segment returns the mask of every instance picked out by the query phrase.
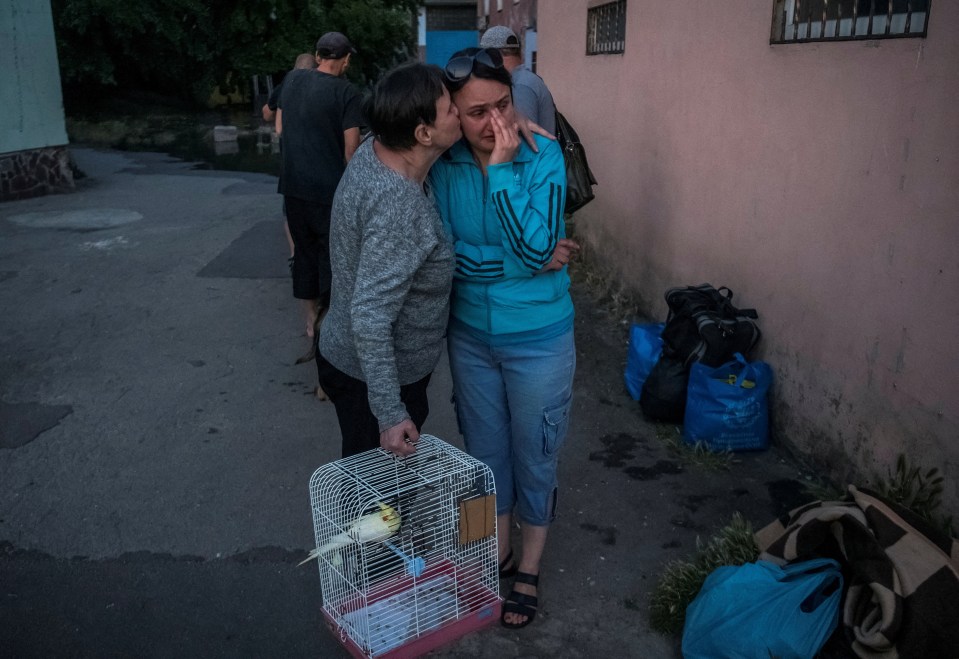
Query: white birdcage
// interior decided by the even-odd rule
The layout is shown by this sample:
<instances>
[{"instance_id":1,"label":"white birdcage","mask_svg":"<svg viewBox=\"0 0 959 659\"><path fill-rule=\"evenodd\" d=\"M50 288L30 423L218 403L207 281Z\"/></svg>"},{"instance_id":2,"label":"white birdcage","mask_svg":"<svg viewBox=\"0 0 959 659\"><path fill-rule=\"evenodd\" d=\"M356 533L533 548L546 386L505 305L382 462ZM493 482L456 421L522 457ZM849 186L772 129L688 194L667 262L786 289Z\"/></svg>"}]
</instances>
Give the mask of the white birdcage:
<instances>
[{"instance_id":1,"label":"white birdcage","mask_svg":"<svg viewBox=\"0 0 959 659\"><path fill-rule=\"evenodd\" d=\"M497 620L499 613L494 479L489 467L436 437L421 434L414 454L400 459L379 448L327 464L314 473L309 484L323 600L324 618L353 656L371 658L416 656Z\"/></svg>"}]
</instances>

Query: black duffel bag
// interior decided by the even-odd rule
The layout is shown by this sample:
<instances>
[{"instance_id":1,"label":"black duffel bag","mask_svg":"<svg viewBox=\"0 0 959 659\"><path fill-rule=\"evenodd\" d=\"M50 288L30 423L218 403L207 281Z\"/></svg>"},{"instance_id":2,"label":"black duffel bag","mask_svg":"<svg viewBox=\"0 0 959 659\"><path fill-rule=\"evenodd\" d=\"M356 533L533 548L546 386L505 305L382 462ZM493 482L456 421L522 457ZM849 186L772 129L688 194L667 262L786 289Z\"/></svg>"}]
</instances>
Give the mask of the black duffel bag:
<instances>
[{"instance_id":1,"label":"black duffel bag","mask_svg":"<svg viewBox=\"0 0 959 659\"><path fill-rule=\"evenodd\" d=\"M737 352L746 356L759 340L762 333L754 321L759 317L755 309L738 309L732 305L733 292L727 287L715 288L708 284L669 289L664 296L670 311L662 334L663 353L644 383L640 398L640 406L646 416L654 420L682 422L685 409L689 369L694 362L699 361L708 366L717 367L733 359Z\"/></svg>"},{"instance_id":2,"label":"black duffel bag","mask_svg":"<svg viewBox=\"0 0 959 659\"><path fill-rule=\"evenodd\" d=\"M762 333L754 321L759 317L755 309L738 309L732 305L733 293L728 287L715 288L707 283L696 286L673 288L666 292L665 297L669 311L662 337L664 345L664 354L683 363L688 368L697 360L708 366L716 367L731 360L737 352L746 356L759 340Z\"/></svg>"}]
</instances>

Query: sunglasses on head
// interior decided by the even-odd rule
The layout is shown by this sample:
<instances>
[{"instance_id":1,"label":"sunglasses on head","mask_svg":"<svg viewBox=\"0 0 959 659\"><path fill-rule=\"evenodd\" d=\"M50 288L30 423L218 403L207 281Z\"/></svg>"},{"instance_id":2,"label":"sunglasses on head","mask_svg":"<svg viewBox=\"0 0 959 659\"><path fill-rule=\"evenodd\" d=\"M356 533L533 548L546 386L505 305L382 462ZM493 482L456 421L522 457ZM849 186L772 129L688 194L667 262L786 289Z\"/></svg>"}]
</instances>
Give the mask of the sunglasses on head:
<instances>
[{"instance_id":1,"label":"sunglasses on head","mask_svg":"<svg viewBox=\"0 0 959 659\"><path fill-rule=\"evenodd\" d=\"M473 73L475 64L479 64L487 68L498 69L503 67L503 58L498 49L486 48L469 55L456 56L447 63L444 72L448 81L456 83L465 81Z\"/></svg>"}]
</instances>

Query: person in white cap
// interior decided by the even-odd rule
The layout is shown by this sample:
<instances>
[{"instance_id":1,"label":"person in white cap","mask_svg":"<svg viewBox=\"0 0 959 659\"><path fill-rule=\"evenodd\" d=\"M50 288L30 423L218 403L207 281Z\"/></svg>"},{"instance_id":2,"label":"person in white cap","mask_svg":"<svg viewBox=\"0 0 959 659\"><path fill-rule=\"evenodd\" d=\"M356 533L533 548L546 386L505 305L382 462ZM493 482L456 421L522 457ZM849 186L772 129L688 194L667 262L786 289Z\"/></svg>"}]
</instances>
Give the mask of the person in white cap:
<instances>
[{"instance_id":1,"label":"person in white cap","mask_svg":"<svg viewBox=\"0 0 959 659\"><path fill-rule=\"evenodd\" d=\"M513 105L518 111L550 133L555 135L555 108L552 96L542 78L530 70L523 62L520 39L508 26L491 26L483 35L480 42L480 48L496 48L502 53L504 66L511 73L513 84Z\"/></svg>"}]
</instances>

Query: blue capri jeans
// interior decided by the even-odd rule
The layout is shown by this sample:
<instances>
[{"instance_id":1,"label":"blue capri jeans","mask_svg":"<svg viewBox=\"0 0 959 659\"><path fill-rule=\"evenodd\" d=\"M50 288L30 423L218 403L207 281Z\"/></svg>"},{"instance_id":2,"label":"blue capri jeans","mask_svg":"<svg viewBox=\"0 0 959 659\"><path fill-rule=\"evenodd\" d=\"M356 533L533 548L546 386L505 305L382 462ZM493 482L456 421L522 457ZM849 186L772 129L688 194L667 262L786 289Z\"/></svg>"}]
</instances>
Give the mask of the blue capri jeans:
<instances>
[{"instance_id":1,"label":"blue capri jeans","mask_svg":"<svg viewBox=\"0 0 959 659\"><path fill-rule=\"evenodd\" d=\"M572 329L554 338L504 346L491 346L453 323L447 335L457 417L468 453L490 466L495 480L498 516L514 511L523 522L535 526L547 526L555 518L558 452L567 436L576 356Z\"/></svg>"}]
</instances>

